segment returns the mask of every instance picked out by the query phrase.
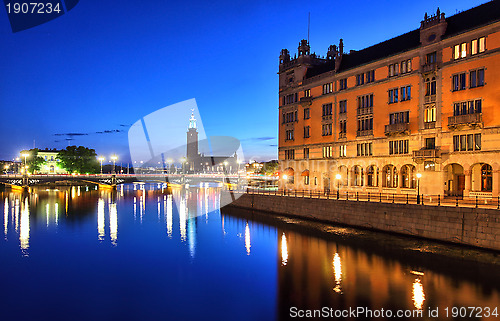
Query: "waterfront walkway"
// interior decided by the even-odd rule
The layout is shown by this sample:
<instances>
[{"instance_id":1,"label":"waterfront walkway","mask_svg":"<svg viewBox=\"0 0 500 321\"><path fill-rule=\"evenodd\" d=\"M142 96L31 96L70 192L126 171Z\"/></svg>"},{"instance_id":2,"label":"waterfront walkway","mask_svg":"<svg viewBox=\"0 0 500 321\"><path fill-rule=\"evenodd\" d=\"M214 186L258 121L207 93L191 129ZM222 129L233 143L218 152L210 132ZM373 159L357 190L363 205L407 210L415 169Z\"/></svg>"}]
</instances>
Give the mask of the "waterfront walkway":
<instances>
[{"instance_id":1,"label":"waterfront walkway","mask_svg":"<svg viewBox=\"0 0 500 321\"><path fill-rule=\"evenodd\" d=\"M339 191L332 191L328 192L307 190L270 190L255 188L249 188L246 193L251 194L273 195L283 197L303 198L328 199L358 202L377 202L401 204L418 204L426 206L443 206L466 207L477 208L500 209L500 197L496 198L478 197L450 196L421 194L419 199L416 194L375 193L371 192Z\"/></svg>"}]
</instances>

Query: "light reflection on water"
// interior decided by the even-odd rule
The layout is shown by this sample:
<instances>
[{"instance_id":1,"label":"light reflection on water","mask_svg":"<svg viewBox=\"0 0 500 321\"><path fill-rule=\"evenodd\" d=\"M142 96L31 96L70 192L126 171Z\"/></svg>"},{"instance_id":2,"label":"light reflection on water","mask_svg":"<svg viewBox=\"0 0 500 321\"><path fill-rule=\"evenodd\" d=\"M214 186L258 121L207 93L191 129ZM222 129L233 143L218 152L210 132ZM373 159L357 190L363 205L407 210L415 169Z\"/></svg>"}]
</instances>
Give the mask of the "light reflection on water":
<instances>
[{"instance_id":1,"label":"light reflection on water","mask_svg":"<svg viewBox=\"0 0 500 321\"><path fill-rule=\"evenodd\" d=\"M216 189L166 189L164 185L135 184L119 187L118 192L84 187L63 188L56 190L36 189L30 194L2 193L4 239L0 248L1 270L17 271L22 264L28 264L31 273L40 283L23 284L28 289L53 287L45 298L37 298L47 304L55 300L64 301L67 283L74 282L73 299L88 300L85 295L92 294L95 309L104 309L99 301L118 300L105 309L122 309L122 301L128 301L130 308L148 316L170 314L175 319L194 320L204 316L220 319L264 320L287 319L290 306L296 306L302 309L319 309L325 306L339 309L360 306L372 309L417 309L425 311L430 307L477 306L500 307L500 284L490 280L500 280L499 272L493 267L486 273L468 273L460 270L460 265L437 267L415 259L378 254L370 249L285 228L220 213L217 209L220 200ZM13 300L1 308L14 314L19 305ZM93 290L101 282L108 282L110 291L97 293ZM60 271L70 265L65 283L59 285ZM23 281L21 272L13 272L11 286ZM53 274L37 269L40 265L53 267ZM74 320L94 319L90 314L83 313ZM220 309L232 310L228 317L221 317ZM246 317L239 314L243 306L251 311ZM191 300L186 300L194 295L205 300ZM9 280L1 280L3 284L9 288ZM143 310L150 300L150 310ZM196 315L198 309L207 314ZM15 252L23 261L16 261Z\"/></svg>"}]
</instances>

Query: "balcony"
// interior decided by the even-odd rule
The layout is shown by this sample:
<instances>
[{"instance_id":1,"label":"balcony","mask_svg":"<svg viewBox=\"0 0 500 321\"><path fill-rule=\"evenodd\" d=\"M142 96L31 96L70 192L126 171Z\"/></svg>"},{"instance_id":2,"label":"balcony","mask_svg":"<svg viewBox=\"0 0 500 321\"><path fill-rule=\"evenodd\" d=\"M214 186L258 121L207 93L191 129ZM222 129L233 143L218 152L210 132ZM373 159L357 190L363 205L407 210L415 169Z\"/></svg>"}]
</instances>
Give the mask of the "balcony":
<instances>
[{"instance_id":1,"label":"balcony","mask_svg":"<svg viewBox=\"0 0 500 321\"><path fill-rule=\"evenodd\" d=\"M424 96L424 102L425 104L432 103L436 102L436 96L435 94L433 95L428 95Z\"/></svg>"},{"instance_id":2,"label":"balcony","mask_svg":"<svg viewBox=\"0 0 500 321\"><path fill-rule=\"evenodd\" d=\"M363 108L357 108L357 115L359 116L373 114L373 107L367 107Z\"/></svg>"},{"instance_id":3,"label":"balcony","mask_svg":"<svg viewBox=\"0 0 500 321\"><path fill-rule=\"evenodd\" d=\"M437 63L427 63L423 65L422 66L422 73L429 73L435 71L437 68Z\"/></svg>"},{"instance_id":4,"label":"balcony","mask_svg":"<svg viewBox=\"0 0 500 321\"><path fill-rule=\"evenodd\" d=\"M462 125L466 125L474 128L477 127L482 127L483 124L482 119L482 114L480 113L472 113L474 114L469 114L454 116L448 117L448 127L451 129L456 128Z\"/></svg>"},{"instance_id":5,"label":"balcony","mask_svg":"<svg viewBox=\"0 0 500 321\"><path fill-rule=\"evenodd\" d=\"M303 106L308 106L312 104L313 97L311 96L307 97L301 97L300 100L300 104Z\"/></svg>"},{"instance_id":6,"label":"balcony","mask_svg":"<svg viewBox=\"0 0 500 321\"><path fill-rule=\"evenodd\" d=\"M420 160L430 159L434 159L439 157L439 150L435 149L420 149L422 150L417 150L413 151L413 158L416 162Z\"/></svg>"},{"instance_id":7,"label":"balcony","mask_svg":"<svg viewBox=\"0 0 500 321\"><path fill-rule=\"evenodd\" d=\"M339 139L345 139L346 137L346 133L339 133Z\"/></svg>"},{"instance_id":8,"label":"balcony","mask_svg":"<svg viewBox=\"0 0 500 321\"><path fill-rule=\"evenodd\" d=\"M322 120L331 120L332 119L332 115L323 115L322 118Z\"/></svg>"},{"instance_id":9,"label":"balcony","mask_svg":"<svg viewBox=\"0 0 500 321\"><path fill-rule=\"evenodd\" d=\"M409 131L409 123L395 123L397 124L393 124L385 125L385 135L389 136L390 135L401 134L410 132Z\"/></svg>"},{"instance_id":10,"label":"balcony","mask_svg":"<svg viewBox=\"0 0 500 321\"><path fill-rule=\"evenodd\" d=\"M436 126L436 122L434 121L430 122L424 122L424 129L434 129Z\"/></svg>"},{"instance_id":11,"label":"balcony","mask_svg":"<svg viewBox=\"0 0 500 321\"><path fill-rule=\"evenodd\" d=\"M373 130L358 130L357 133L357 137L361 137L374 135L373 134Z\"/></svg>"}]
</instances>

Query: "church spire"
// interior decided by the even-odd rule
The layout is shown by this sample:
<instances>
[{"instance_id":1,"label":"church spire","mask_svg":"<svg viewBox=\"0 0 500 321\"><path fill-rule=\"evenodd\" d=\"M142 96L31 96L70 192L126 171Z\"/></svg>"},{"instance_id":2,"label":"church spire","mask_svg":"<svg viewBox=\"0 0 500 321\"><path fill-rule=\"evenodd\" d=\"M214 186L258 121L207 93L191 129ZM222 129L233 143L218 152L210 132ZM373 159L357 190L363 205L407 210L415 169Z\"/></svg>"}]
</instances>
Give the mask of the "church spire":
<instances>
[{"instance_id":1,"label":"church spire","mask_svg":"<svg viewBox=\"0 0 500 321\"><path fill-rule=\"evenodd\" d=\"M189 127L187 128L191 129L191 128L195 129L197 128L195 116L194 118L194 110L192 110L192 112L189 122Z\"/></svg>"}]
</instances>

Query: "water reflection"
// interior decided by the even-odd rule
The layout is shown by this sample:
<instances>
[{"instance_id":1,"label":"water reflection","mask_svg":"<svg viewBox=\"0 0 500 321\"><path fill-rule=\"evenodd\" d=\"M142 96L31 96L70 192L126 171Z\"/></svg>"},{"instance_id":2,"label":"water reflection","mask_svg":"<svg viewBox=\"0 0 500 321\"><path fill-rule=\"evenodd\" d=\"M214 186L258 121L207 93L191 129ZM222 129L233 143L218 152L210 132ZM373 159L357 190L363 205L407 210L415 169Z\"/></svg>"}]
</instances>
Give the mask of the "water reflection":
<instances>
[{"instance_id":1,"label":"water reflection","mask_svg":"<svg viewBox=\"0 0 500 321\"><path fill-rule=\"evenodd\" d=\"M251 242L250 237L250 231L249 227L248 222L246 222L245 233L245 246L247 254L248 255L250 255Z\"/></svg>"},{"instance_id":2,"label":"water reflection","mask_svg":"<svg viewBox=\"0 0 500 321\"><path fill-rule=\"evenodd\" d=\"M173 221L172 204L173 200L172 199L172 195L167 195L166 198L164 206L164 210L166 207L166 216L167 234L170 239L172 236Z\"/></svg>"},{"instance_id":3,"label":"water reflection","mask_svg":"<svg viewBox=\"0 0 500 321\"><path fill-rule=\"evenodd\" d=\"M118 233L118 218L117 207L116 203L113 202L109 204L110 233L110 237L112 245L116 246L117 245Z\"/></svg>"},{"instance_id":4,"label":"water reflection","mask_svg":"<svg viewBox=\"0 0 500 321\"><path fill-rule=\"evenodd\" d=\"M5 239L7 239L8 225L9 207L9 205L8 198L5 198L4 201L4 235Z\"/></svg>"},{"instance_id":5,"label":"water reflection","mask_svg":"<svg viewBox=\"0 0 500 321\"><path fill-rule=\"evenodd\" d=\"M287 265L288 259L288 250L287 241L284 231L281 238L281 255L282 259L281 263L283 266Z\"/></svg>"},{"instance_id":6,"label":"water reflection","mask_svg":"<svg viewBox=\"0 0 500 321\"><path fill-rule=\"evenodd\" d=\"M24 200L23 205L21 209L20 228L19 238L20 242L20 247L23 253L23 255L28 256L28 252L27 251L29 247L30 229L30 215L28 197L25 197Z\"/></svg>"},{"instance_id":7,"label":"water reflection","mask_svg":"<svg viewBox=\"0 0 500 321\"><path fill-rule=\"evenodd\" d=\"M341 288L342 274L342 266L339 254L335 253L333 261L334 278L335 282L335 286L333 289L335 292L340 293L342 292Z\"/></svg>"},{"instance_id":8,"label":"water reflection","mask_svg":"<svg viewBox=\"0 0 500 321\"><path fill-rule=\"evenodd\" d=\"M216 189L180 188L168 189L161 185L130 185L113 192L81 187L80 197L76 187L57 190L40 190L33 194L0 193L0 206L4 208L3 223L5 240L0 240L0 254L7 256L9 244L17 255L29 256L28 260L43 260L45 253L50 259L60 252L49 252L56 248L70 255L81 255L90 262L97 259L107 264L93 264L99 268L93 272L97 275L117 266L115 262L107 261L109 257L121 262L134 262L128 256L137 260L129 267L120 267L126 277L117 279L117 288L130 279L135 282L134 273L149 280L136 283L158 285L160 296L164 295L166 287L179 294L185 286L192 293L195 282L214 281L224 289L237 284L248 275L262 288L247 291L272 293L271 301L280 319L287 320L291 306L310 309L320 309L325 306L337 309L362 306L372 309L420 309L425 312L429 307L476 306L500 306L500 277L495 277L495 269L488 274L476 273L471 277L459 270L461 265L445 266L440 269L428 262L375 250L371 247L346 242L347 236L335 240L295 231L287 225L258 224L253 215L243 219L216 211L219 201ZM71 251L76 244L86 244L91 251ZM126 296L133 297L135 287ZM90 280L89 275L84 275L81 280ZM203 285L212 290L213 283ZM250 284L238 290L246 291Z\"/></svg>"},{"instance_id":9,"label":"water reflection","mask_svg":"<svg viewBox=\"0 0 500 321\"><path fill-rule=\"evenodd\" d=\"M419 278L416 278L413 284L412 297L414 305L416 309L421 310L423 306L423 304L425 300L425 295L423 287Z\"/></svg>"},{"instance_id":10,"label":"water reflection","mask_svg":"<svg viewBox=\"0 0 500 321\"><path fill-rule=\"evenodd\" d=\"M104 214L105 208L105 202L104 200L101 196L98 200L98 214L97 218L98 228L98 239L99 241L103 241L105 236L105 212Z\"/></svg>"}]
</instances>

